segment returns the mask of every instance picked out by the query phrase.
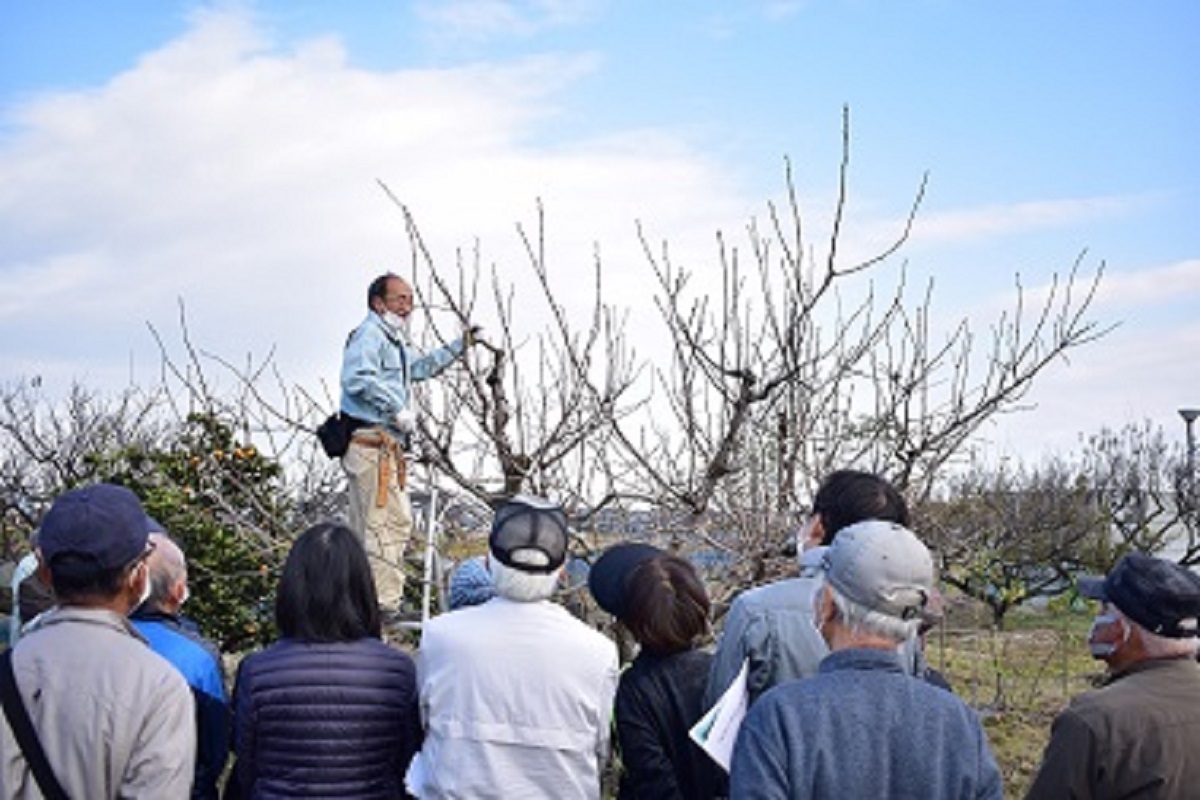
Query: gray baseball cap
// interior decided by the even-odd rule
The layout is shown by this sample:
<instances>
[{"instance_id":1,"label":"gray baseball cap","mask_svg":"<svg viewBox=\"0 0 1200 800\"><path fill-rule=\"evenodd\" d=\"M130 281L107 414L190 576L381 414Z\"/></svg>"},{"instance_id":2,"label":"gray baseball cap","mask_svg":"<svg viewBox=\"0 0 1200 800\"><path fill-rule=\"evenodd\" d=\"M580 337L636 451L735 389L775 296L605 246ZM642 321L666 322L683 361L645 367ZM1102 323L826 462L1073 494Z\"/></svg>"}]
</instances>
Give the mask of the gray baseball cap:
<instances>
[{"instance_id":1,"label":"gray baseball cap","mask_svg":"<svg viewBox=\"0 0 1200 800\"><path fill-rule=\"evenodd\" d=\"M823 564L827 581L845 598L873 611L904 620L920 618L933 592L934 572L932 557L925 545L908 529L896 523L877 520L868 520L846 527L839 532L825 554Z\"/></svg>"}]
</instances>

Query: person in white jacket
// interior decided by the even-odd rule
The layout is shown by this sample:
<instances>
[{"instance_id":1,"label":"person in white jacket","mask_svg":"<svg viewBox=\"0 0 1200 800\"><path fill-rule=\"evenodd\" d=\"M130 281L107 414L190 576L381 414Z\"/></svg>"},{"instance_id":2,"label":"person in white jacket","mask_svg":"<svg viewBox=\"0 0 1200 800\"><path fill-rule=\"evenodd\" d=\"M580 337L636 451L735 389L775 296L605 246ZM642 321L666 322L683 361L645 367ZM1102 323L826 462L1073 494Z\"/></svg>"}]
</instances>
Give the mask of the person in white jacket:
<instances>
[{"instance_id":1,"label":"person in white jacket","mask_svg":"<svg viewBox=\"0 0 1200 800\"><path fill-rule=\"evenodd\" d=\"M420 798L545 798L549 800L598 800L601 790L600 777L608 756L613 702L618 679L618 656L615 644L551 600L567 556L567 524L563 510L540 499L518 496L497 511L489 542L489 566L496 596L486 602L435 617L424 626L417 663L425 741L409 772L408 790Z\"/></svg>"}]
</instances>

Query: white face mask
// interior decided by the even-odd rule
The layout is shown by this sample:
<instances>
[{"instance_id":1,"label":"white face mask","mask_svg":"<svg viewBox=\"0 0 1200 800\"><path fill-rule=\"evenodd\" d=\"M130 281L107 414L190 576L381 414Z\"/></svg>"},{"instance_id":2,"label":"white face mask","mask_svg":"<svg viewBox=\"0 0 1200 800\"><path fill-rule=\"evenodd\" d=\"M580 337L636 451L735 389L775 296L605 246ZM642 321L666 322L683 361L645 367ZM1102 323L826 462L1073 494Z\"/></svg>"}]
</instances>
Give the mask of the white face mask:
<instances>
[{"instance_id":1,"label":"white face mask","mask_svg":"<svg viewBox=\"0 0 1200 800\"><path fill-rule=\"evenodd\" d=\"M1123 633L1120 641L1095 641L1094 639L1099 629L1120 623L1121 619L1118 615L1109 613L1096 615L1091 626L1088 637L1089 648L1094 658L1103 659L1111 656L1129 639L1130 629L1127 624L1123 624Z\"/></svg>"},{"instance_id":2,"label":"white face mask","mask_svg":"<svg viewBox=\"0 0 1200 800\"><path fill-rule=\"evenodd\" d=\"M190 598L190 588L186 584L180 601L181 608Z\"/></svg>"},{"instance_id":3,"label":"white face mask","mask_svg":"<svg viewBox=\"0 0 1200 800\"><path fill-rule=\"evenodd\" d=\"M380 315L384 323L398 333L407 333L407 318L401 316L389 310L386 310Z\"/></svg>"}]
</instances>

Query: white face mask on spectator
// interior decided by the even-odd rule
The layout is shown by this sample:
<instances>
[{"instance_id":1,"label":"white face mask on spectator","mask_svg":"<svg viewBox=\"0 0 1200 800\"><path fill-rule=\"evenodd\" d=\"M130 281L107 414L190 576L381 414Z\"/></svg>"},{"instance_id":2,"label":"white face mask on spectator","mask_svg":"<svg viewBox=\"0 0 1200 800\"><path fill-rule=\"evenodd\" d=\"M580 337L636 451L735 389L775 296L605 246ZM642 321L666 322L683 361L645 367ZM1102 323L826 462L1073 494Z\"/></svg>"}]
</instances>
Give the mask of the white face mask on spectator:
<instances>
[{"instance_id":1,"label":"white face mask on spectator","mask_svg":"<svg viewBox=\"0 0 1200 800\"><path fill-rule=\"evenodd\" d=\"M1103 613L1095 616L1088 637L1089 647L1094 658L1104 659L1112 655L1128 640L1130 633L1130 628L1119 615L1111 613ZM1097 641L1097 635L1103 635L1105 629L1120 623L1124 629L1121 638L1107 638Z\"/></svg>"}]
</instances>

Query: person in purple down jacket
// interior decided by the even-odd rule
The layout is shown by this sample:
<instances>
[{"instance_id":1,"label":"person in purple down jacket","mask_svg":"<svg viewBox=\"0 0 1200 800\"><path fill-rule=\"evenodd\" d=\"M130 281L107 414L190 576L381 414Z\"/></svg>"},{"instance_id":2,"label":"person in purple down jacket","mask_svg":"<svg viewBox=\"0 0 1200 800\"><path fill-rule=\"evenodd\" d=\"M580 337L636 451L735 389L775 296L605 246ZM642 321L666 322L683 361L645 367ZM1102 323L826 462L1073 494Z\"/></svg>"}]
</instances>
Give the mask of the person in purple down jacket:
<instances>
[{"instance_id":1,"label":"person in purple down jacket","mask_svg":"<svg viewBox=\"0 0 1200 800\"><path fill-rule=\"evenodd\" d=\"M285 563L277 593L276 620L282 638L267 649L247 657L240 666L234 693L234 735L236 762L234 780L242 798L352 797L361 800L404 797L403 775L422 741L414 660L381 641L381 619L367 554L353 532L342 524L322 523L307 530L296 540Z\"/></svg>"}]
</instances>

